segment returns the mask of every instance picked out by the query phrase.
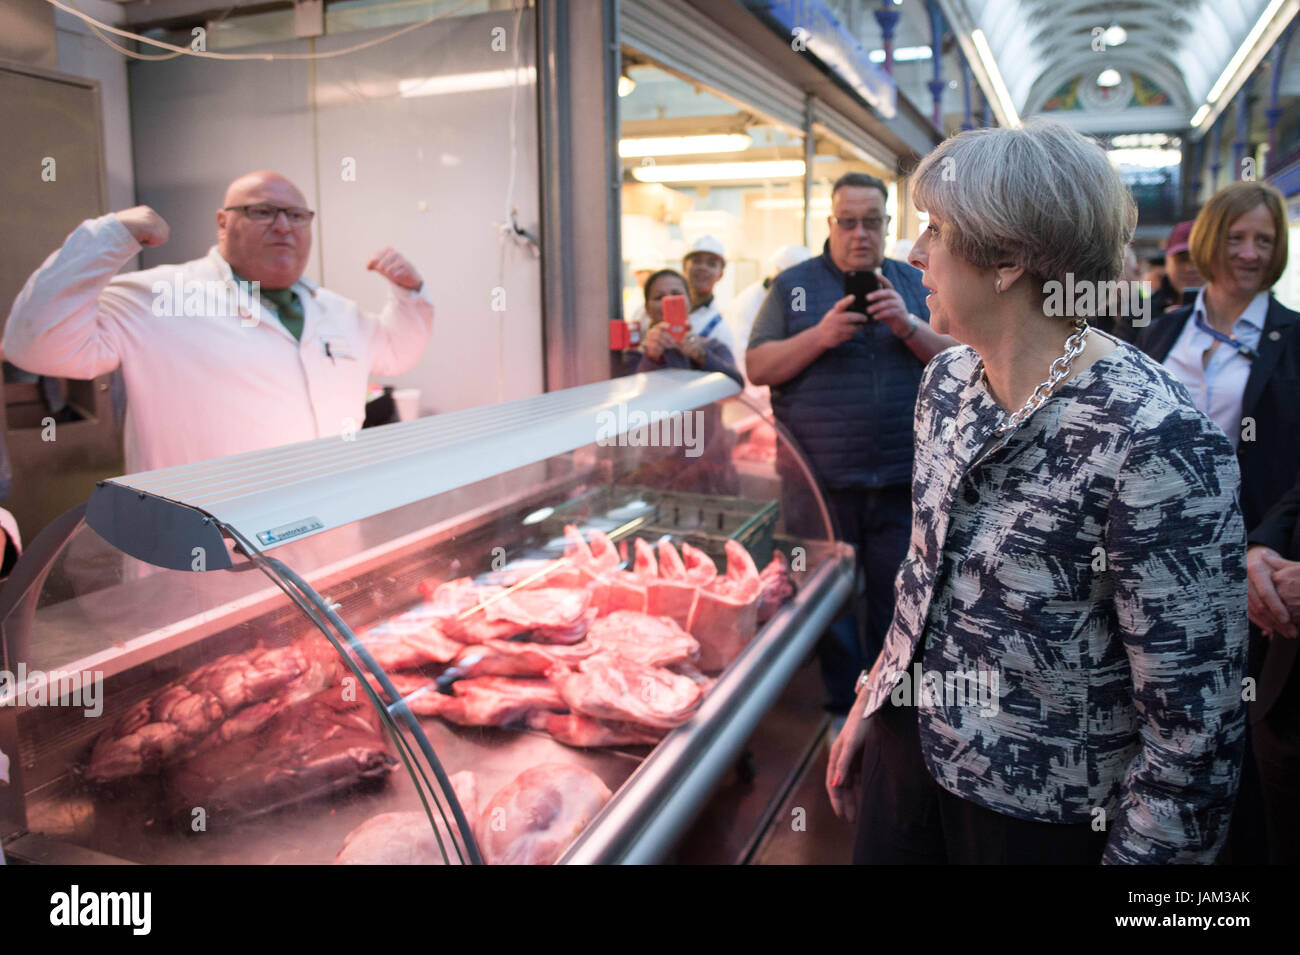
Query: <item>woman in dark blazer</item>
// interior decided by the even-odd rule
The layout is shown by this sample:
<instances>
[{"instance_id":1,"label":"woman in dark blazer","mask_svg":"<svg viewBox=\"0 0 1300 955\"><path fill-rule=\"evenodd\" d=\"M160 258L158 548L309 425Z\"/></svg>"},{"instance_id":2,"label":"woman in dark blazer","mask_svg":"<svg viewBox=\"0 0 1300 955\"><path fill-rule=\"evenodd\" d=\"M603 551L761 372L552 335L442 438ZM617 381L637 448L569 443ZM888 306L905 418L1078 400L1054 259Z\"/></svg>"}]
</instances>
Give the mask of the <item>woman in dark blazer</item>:
<instances>
[{"instance_id":1,"label":"woman in dark blazer","mask_svg":"<svg viewBox=\"0 0 1300 955\"><path fill-rule=\"evenodd\" d=\"M1270 293L1288 262L1288 233L1284 198L1278 190L1266 183L1242 181L1219 190L1197 216L1190 235L1190 253L1195 266L1208 280L1193 304L1155 318L1136 343L1184 384L1198 407L1216 421L1234 445L1241 472L1240 504L1249 534L1291 487L1300 468L1300 314L1281 305ZM1267 831L1276 828L1260 791L1253 750L1261 741L1260 706L1251 704L1252 730L1224 861L1241 865L1265 862ZM1265 659L1277 652L1280 645L1256 629L1251 631L1248 674L1258 680L1271 665Z\"/></svg>"},{"instance_id":2,"label":"woman in dark blazer","mask_svg":"<svg viewBox=\"0 0 1300 955\"><path fill-rule=\"evenodd\" d=\"M1196 268L1209 279L1195 303L1156 317L1137 339L1138 346L1185 384L1197 407L1216 421L1234 445L1242 475L1241 506L1248 533L1291 487L1300 468L1300 314L1282 305L1269 292L1286 267L1288 251L1285 201L1276 188L1262 182L1237 182L1214 194L1194 222L1189 247Z\"/></svg>"}]
</instances>

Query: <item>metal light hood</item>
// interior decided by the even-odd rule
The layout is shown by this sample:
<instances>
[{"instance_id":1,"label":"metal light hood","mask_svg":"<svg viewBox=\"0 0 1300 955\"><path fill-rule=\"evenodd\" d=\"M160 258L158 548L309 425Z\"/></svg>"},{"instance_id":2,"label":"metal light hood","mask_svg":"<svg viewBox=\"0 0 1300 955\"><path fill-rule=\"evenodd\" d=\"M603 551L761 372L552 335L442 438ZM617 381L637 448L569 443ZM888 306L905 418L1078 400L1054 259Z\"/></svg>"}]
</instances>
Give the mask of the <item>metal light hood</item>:
<instances>
[{"instance_id":1,"label":"metal light hood","mask_svg":"<svg viewBox=\"0 0 1300 955\"><path fill-rule=\"evenodd\" d=\"M627 430L629 417L687 411L739 393L736 382L722 374L669 369L595 383L533 397L204 462L124 476L99 483L89 501L85 519L96 532L125 553L152 564L177 570L222 569L232 566L222 532L233 532L260 552L597 442L599 437Z\"/></svg>"}]
</instances>

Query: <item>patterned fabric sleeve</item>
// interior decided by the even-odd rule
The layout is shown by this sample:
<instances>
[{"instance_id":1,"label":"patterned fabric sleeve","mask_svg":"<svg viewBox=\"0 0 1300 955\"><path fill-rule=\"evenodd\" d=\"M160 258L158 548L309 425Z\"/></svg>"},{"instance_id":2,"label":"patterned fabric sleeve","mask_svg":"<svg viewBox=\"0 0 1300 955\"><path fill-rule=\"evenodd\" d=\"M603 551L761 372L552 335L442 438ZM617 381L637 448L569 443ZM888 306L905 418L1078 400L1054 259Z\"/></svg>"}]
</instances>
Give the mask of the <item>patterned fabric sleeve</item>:
<instances>
[{"instance_id":1,"label":"patterned fabric sleeve","mask_svg":"<svg viewBox=\"0 0 1300 955\"><path fill-rule=\"evenodd\" d=\"M1131 670L1132 691L1140 728L1140 747L1128 766L1116 818L1111 823L1104 864L1211 863L1226 834L1245 745L1245 711L1242 695L1247 629L1244 523L1236 499L1241 476L1228 440L1206 417L1180 410L1135 440L1119 477L1108 517L1105 552L1113 584L1116 618Z\"/></svg>"}]
</instances>

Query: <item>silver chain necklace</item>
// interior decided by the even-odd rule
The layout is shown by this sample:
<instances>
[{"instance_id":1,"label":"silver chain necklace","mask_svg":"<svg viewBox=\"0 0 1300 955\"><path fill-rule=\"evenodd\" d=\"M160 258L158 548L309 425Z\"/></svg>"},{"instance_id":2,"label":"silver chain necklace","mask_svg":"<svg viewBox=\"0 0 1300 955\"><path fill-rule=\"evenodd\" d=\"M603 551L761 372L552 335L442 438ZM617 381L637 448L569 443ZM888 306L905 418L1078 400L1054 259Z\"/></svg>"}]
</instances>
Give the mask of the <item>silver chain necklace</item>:
<instances>
[{"instance_id":1,"label":"silver chain necklace","mask_svg":"<svg viewBox=\"0 0 1300 955\"><path fill-rule=\"evenodd\" d=\"M1075 330L1066 340L1064 353L1054 361L1050 367L1048 378L1039 384L1024 405L1010 416L995 429L995 435L1002 436L1015 430L1042 405L1069 375L1074 362L1085 349L1089 326L1084 318L1076 318L1072 324ZM989 385L986 373L983 380Z\"/></svg>"}]
</instances>

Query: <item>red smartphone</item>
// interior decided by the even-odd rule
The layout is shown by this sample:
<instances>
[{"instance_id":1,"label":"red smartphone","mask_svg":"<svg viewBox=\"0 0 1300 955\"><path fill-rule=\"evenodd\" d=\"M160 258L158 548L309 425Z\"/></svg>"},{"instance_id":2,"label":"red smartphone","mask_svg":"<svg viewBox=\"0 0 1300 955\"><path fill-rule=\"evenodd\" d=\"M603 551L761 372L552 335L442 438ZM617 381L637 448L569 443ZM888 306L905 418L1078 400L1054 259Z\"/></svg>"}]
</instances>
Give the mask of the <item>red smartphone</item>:
<instances>
[{"instance_id":1,"label":"red smartphone","mask_svg":"<svg viewBox=\"0 0 1300 955\"><path fill-rule=\"evenodd\" d=\"M867 313L868 302L866 296L870 293L876 291L881 287L878 279L874 272L863 270L845 272L845 295L854 295L854 301L848 310L867 315L868 322L875 321Z\"/></svg>"},{"instance_id":2,"label":"red smartphone","mask_svg":"<svg viewBox=\"0 0 1300 955\"><path fill-rule=\"evenodd\" d=\"M675 341L682 342L689 329L687 302L685 296L665 296L661 301L663 320Z\"/></svg>"}]
</instances>

